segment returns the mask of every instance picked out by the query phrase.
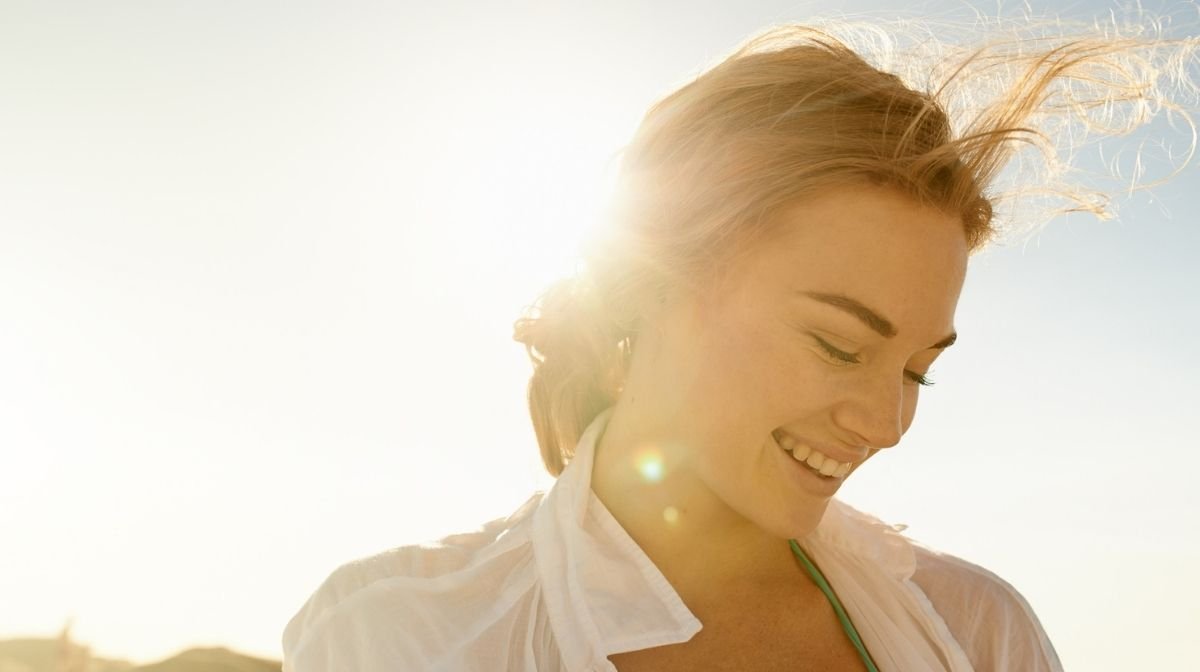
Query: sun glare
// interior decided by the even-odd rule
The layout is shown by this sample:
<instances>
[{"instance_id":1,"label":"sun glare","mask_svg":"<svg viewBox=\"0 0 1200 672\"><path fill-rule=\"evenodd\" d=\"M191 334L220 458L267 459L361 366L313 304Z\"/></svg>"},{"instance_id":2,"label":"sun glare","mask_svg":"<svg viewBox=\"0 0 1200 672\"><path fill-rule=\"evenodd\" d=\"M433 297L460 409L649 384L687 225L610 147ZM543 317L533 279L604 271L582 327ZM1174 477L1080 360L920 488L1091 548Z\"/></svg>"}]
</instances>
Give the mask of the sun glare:
<instances>
[{"instance_id":1,"label":"sun glare","mask_svg":"<svg viewBox=\"0 0 1200 672\"><path fill-rule=\"evenodd\" d=\"M642 476L646 480L650 482L656 482L660 481L663 475L663 459L661 454L656 448L650 448L641 452L636 459L637 470Z\"/></svg>"}]
</instances>

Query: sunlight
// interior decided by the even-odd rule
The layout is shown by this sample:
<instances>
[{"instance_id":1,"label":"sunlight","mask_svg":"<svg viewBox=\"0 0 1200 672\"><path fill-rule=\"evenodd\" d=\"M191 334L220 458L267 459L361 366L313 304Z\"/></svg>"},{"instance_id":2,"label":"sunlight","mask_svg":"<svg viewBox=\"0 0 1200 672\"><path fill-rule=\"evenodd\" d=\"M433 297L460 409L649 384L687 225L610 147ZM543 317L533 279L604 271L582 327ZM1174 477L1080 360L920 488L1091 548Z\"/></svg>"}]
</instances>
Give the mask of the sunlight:
<instances>
[{"instance_id":1,"label":"sunlight","mask_svg":"<svg viewBox=\"0 0 1200 672\"><path fill-rule=\"evenodd\" d=\"M637 470L642 476L646 480L650 482L656 482L660 481L663 475L663 458L661 453L655 448L650 448L639 454L635 459Z\"/></svg>"}]
</instances>

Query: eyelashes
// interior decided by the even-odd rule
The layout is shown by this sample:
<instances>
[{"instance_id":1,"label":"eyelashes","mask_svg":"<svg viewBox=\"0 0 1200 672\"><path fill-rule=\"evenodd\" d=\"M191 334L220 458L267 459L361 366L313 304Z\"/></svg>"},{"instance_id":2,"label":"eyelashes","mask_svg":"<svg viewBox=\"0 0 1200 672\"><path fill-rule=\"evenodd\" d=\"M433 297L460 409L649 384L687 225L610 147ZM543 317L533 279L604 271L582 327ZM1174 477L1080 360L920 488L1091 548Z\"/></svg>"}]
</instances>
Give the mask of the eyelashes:
<instances>
[{"instance_id":1,"label":"eyelashes","mask_svg":"<svg viewBox=\"0 0 1200 672\"><path fill-rule=\"evenodd\" d=\"M833 346L816 335L811 335L814 339L830 358L846 364L855 364L860 362L858 356L850 353L847 353Z\"/></svg>"},{"instance_id":2,"label":"eyelashes","mask_svg":"<svg viewBox=\"0 0 1200 672\"><path fill-rule=\"evenodd\" d=\"M857 355L840 350L814 334L810 334L817 343L825 352L828 358L832 360L839 365L847 365L860 363L860 359ZM926 386L934 385L934 381L930 379L925 375L906 370L905 375L908 380L919 385Z\"/></svg>"},{"instance_id":3,"label":"eyelashes","mask_svg":"<svg viewBox=\"0 0 1200 672\"><path fill-rule=\"evenodd\" d=\"M924 375L909 371L904 371L911 381L923 386L930 386L934 384L933 380Z\"/></svg>"}]
</instances>

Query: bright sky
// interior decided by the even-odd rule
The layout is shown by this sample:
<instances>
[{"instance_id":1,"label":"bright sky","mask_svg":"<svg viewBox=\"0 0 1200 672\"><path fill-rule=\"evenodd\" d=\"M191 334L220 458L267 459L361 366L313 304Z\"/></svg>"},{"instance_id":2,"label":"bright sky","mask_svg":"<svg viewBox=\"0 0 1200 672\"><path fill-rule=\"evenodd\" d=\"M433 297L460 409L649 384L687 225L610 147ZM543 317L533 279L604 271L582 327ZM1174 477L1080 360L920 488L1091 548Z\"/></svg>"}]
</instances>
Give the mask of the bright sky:
<instances>
[{"instance_id":1,"label":"bright sky","mask_svg":"<svg viewBox=\"0 0 1200 672\"><path fill-rule=\"evenodd\" d=\"M353 558L457 531L511 512L536 488L548 487L524 405L528 360L511 338L511 323L546 283L572 269L575 248L603 203L608 160L628 138L649 102L772 21L806 19L826 2L382 3L150 2L60 3L5 1L0 16L0 637L53 634L73 615L76 635L102 654L149 661L190 645L222 645L277 658L281 627L331 569ZM1186 658L1200 621L1200 499L1194 405L1200 398L1200 301L1199 165L1171 184L1124 200L1116 221L1057 220L1029 245L994 249L975 259L958 313L959 344L937 364L915 425L901 444L855 474L842 491L845 500L908 529L916 539L984 565L1012 582L1034 606L1069 670L1165 669ZM1071 16L1105 16L1108 3L1061 2ZM942 17L965 4L929 2L911 12ZM847 2L846 11L880 10L881 3Z\"/></svg>"}]
</instances>

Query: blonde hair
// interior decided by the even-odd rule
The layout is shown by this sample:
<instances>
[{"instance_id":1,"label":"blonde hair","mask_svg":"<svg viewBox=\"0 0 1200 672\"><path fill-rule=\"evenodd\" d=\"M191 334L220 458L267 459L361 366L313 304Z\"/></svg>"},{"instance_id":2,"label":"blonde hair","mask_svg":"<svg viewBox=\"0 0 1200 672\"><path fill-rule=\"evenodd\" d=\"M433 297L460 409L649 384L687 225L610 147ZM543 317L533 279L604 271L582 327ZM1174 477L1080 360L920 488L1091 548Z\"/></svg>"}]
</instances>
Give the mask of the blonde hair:
<instances>
[{"instance_id":1,"label":"blonde hair","mask_svg":"<svg viewBox=\"0 0 1200 672\"><path fill-rule=\"evenodd\" d=\"M1078 210L1107 215L1105 193L1064 181L1070 159L1059 154L1065 137L1067 154L1085 138L1128 134L1164 108L1177 113L1191 129L1190 117L1164 91L1195 93L1185 76L1196 55L1196 40L1169 40L1151 33L1092 32L1082 37L1010 37L971 50L924 37L905 50L897 50L891 31L877 27L817 28L789 25L772 28L754 37L716 65L652 106L622 157L619 187L607 232L586 251L582 272L551 287L515 326L514 339L525 344L535 367L528 388L530 413L547 471L559 475L584 428L618 397L634 347L640 317L673 290L717 277L772 232L775 213L817 191L861 181L891 186L961 219L970 249L975 252L998 235L996 203L1049 198L1048 214ZM998 190L1002 170L1025 148L1035 148L1036 171L1021 164L1025 186ZM860 54L888 60L889 73ZM1191 157L1195 132L1181 165Z\"/></svg>"}]
</instances>

